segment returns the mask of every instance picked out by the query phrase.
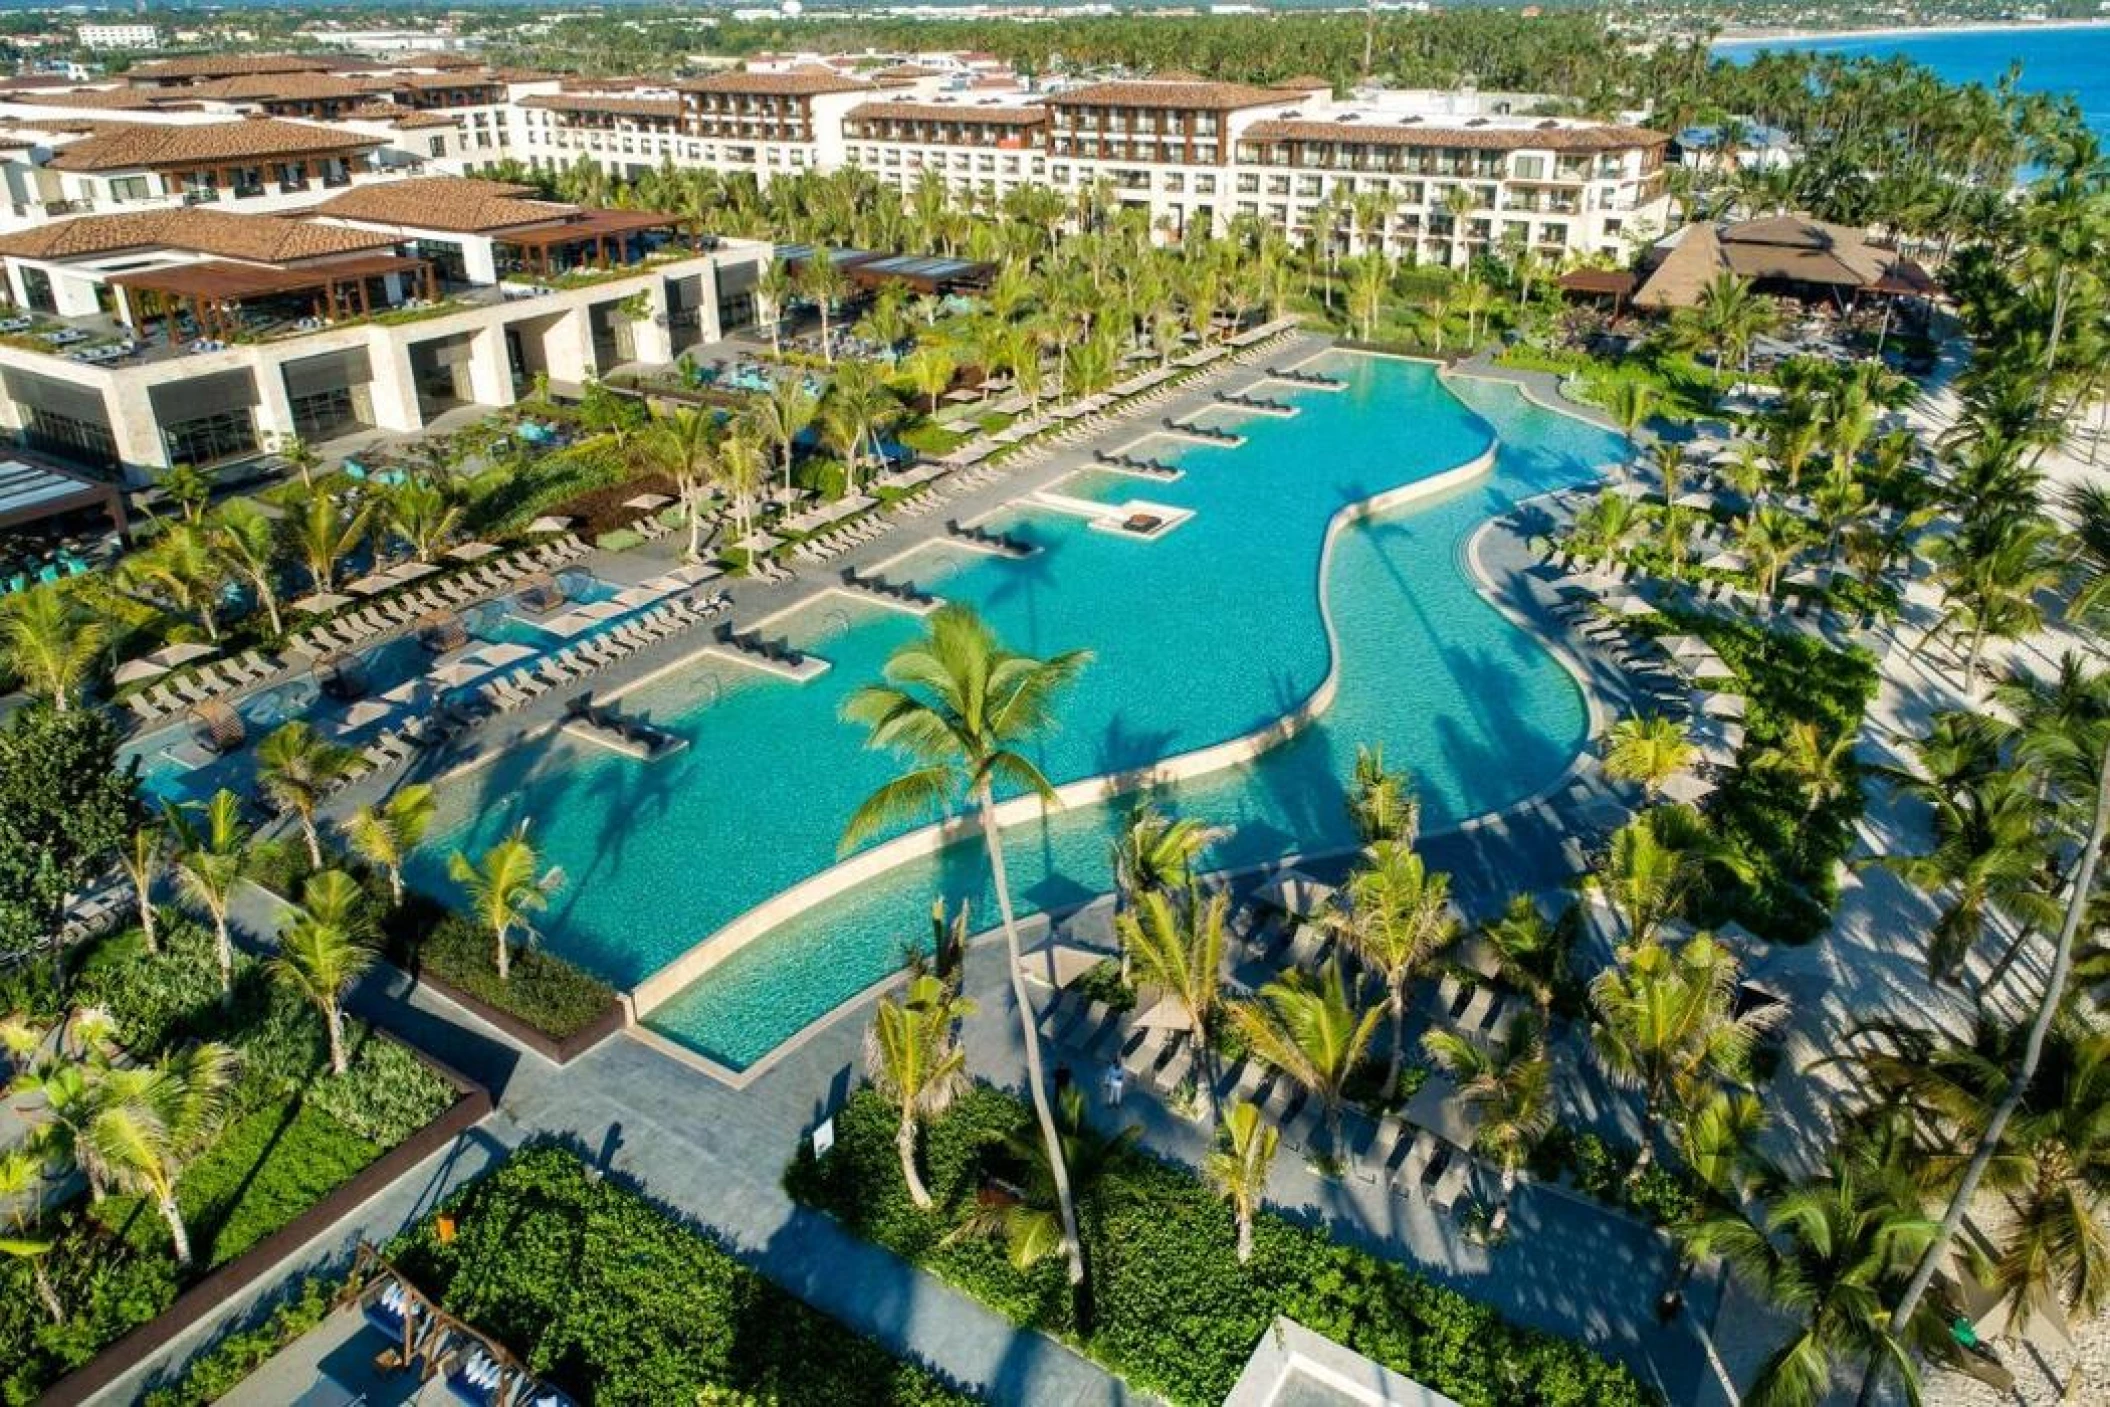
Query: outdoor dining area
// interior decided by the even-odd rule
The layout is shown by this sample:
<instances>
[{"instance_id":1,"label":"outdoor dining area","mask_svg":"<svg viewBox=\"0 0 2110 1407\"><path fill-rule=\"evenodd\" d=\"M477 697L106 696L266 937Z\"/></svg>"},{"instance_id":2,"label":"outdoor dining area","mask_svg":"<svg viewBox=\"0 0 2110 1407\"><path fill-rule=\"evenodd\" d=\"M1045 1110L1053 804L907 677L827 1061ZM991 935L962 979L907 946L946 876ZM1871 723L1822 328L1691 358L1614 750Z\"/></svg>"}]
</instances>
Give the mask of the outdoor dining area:
<instances>
[{"instance_id":1,"label":"outdoor dining area","mask_svg":"<svg viewBox=\"0 0 2110 1407\"><path fill-rule=\"evenodd\" d=\"M430 260L378 250L308 264L271 265L221 260L206 260L112 274L107 283L118 292L119 316L137 340L150 345L157 335L171 347L250 340L286 332L314 330L399 305L411 289L432 301L439 297L434 269Z\"/></svg>"}]
</instances>

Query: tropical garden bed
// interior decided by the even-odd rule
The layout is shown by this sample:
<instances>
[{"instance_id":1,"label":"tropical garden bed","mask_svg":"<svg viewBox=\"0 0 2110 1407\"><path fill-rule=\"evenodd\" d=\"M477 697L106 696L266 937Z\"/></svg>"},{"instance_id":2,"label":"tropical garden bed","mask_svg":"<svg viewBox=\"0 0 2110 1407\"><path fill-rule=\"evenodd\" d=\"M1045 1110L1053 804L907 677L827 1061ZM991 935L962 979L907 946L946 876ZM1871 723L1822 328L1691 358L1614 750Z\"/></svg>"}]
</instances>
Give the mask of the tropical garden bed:
<instances>
[{"instance_id":1,"label":"tropical garden bed","mask_svg":"<svg viewBox=\"0 0 2110 1407\"><path fill-rule=\"evenodd\" d=\"M454 1105L461 1090L392 1039L347 1019L345 1073L332 1073L324 1020L309 1002L272 978L258 959L235 957L232 996L224 1002L212 935L195 924L163 921L160 953L149 953L137 929L108 938L85 955L63 1000L50 986L35 992L23 1016L38 1031L74 1011L55 1064L36 1056L32 1069L46 1082L101 1081L105 1070L176 1070L200 1116L148 1168L103 1175L109 1194L66 1202L18 1234L42 1253L9 1257L0 1267L0 1397L25 1402L134 1328L166 1311L186 1285L213 1272L291 1222ZM190 1265L180 1265L152 1188L166 1175L193 1253ZM200 1051L230 1049L233 1067L216 1097L194 1062ZM19 1172L33 1197L40 1187L32 1158ZM92 1037L94 1018L81 1012L107 1016L107 1036Z\"/></svg>"},{"instance_id":2,"label":"tropical garden bed","mask_svg":"<svg viewBox=\"0 0 2110 1407\"><path fill-rule=\"evenodd\" d=\"M1091 1283L1091 1323L1082 1327L1059 1254L1019 1271L999 1241L957 1231L985 1206L984 1194L1021 1176L1003 1140L1029 1128L1030 1114L1013 1096L978 1085L927 1128L923 1157L934 1210L917 1211L901 1177L894 1112L870 1089L854 1094L836 1119L836 1145L818 1161L803 1144L785 1176L791 1194L860 1234L940 1276L1018 1322L1070 1340L1137 1388L1182 1404L1221 1403L1266 1327L1285 1314L1471 1407L1495 1404L1645 1404L1655 1399L1630 1373L1578 1345L1504 1322L1494 1311L1405 1269L1264 1211L1255 1219L1252 1261L1237 1261L1232 1211L1190 1172L1158 1162L1125 1142L1073 1151L1070 1161Z\"/></svg>"}]
</instances>

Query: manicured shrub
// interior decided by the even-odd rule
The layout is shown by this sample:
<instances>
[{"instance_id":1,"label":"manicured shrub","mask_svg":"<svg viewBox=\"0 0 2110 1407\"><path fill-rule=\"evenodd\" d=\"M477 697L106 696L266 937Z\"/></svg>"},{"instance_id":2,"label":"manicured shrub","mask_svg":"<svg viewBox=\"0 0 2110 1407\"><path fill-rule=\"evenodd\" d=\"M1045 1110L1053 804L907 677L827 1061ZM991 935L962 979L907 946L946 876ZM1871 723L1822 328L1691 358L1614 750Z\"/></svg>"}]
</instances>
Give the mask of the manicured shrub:
<instances>
[{"instance_id":1,"label":"manicured shrub","mask_svg":"<svg viewBox=\"0 0 2110 1407\"><path fill-rule=\"evenodd\" d=\"M302 1281L293 1295L276 1306L262 1323L228 1334L188 1363L176 1380L148 1391L141 1400L143 1407L204 1407L231 1392L240 1382L287 1345L315 1328L332 1310L336 1281L325 1276Z\"/></svg>"},{"instance_id":2,"label":"manicured shrub","mask_svg":"<svg viewBox=\"0 0 2110 1407\"><path fill-rule=\"evenodd\" d=\"M515 949L507 980L497 977L491 932L429 899L414 896L386 922L389 958L413 973L432 973L456 988L523 1021L552 1038L562 1040L592 1025L616 998L613 989L585 971L548 952L533 948Z\"/></svg>"},{"instance_id":3,"label":"manicured shrub","mask_svg":"<svg viewBox=\"0 0 2110 1407\"><path fill-rule=\"evenodd\" d=\"M1472 1407L1593 1404L1597 1407L1636 1407L1654 1400L1629 1372L1572 1343L1507 1324L1489 1309L1408 1270L1270 1214L1257 1219L1252 1263L1238 1265L1231 1212L1192 1173L1131 1150L1115 1153L1104 1180L1080 1191L1080 1222L1092 1271L1094 1323L1079 1346L1135 1386L1178 1403L1220 1403L1274 1316L1289 1316ZM1005 1093L977 1087L927 1133L923 1158L937 1213L919 1213L905 1195L893 1144L895 1117L869 1089L855 1094L838 1116L836 1146L819 1162L803 1144L785 1177L792 1195L835 1216L852 1230L933 1271L1019 1322L1079 1341L1074 1307L1059 1256L1021 1274L992 1241L947 1238L982 1193L991 1141L1030 1122L1024 1106Z\"/></svg>"},{"instance_id":4,"label":"manicured shrub","mask_svg":"<svg viewBox=\"0 0 2110 1407\"><path fill-rule=\"evenodd\" d=\"M48 1221L42 1233L56 1244L41 1258L50 1282L68 1312L64 1324L53 1323L35 1289L28 1259L0 1255L0 1400L13 1407L32 1402L52 1381L91 1359L103 1346L161 1313L178 1293L175 1266L166 1254L136 1253L95 1221L61 1214L57 1226Z\"/></svg>"},{"instance_id":5,"label":"manicured shrub","mask_svg":"<svg viewBox=\"0 0 2110 1407\"><path fill-rule=\"evenodd\" d=\"M786 1407L949 1407L969 1400L785 1293L741 1265L712 1239L612 1180L594 1177L574 1153L552 1145L524 1149L445 1205L457 1233L443 1244L430 1220L398 1239L390 1253L405 1273L452 1312L499 1338L557 1386L604 1407L619 1404L768 1402Z\"/></svg>"}]
</instances>

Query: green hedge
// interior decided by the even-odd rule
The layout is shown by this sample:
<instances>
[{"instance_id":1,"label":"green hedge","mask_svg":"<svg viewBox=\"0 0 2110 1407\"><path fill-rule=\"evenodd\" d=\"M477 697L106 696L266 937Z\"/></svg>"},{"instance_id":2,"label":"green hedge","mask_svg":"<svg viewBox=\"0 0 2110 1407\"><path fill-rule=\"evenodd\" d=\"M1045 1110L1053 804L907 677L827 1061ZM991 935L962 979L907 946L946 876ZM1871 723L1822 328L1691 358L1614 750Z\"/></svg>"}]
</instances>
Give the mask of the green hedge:
<instances>
[{"instance_id":1,"label":"green hedge","mask_svg":"<svg viewBox=\"0 0 2110 1407\"><path fill-rule=\"evenodd\" d=\"M1083 1194L1080 1216L1092 1275L1096 1322L1082 1348L1134 1386L1180 1404L1221 1403L1273 1317L1284 1314L1471 1407L1640 1407L1655 1400L1630 1372L1571 1342L1509 1324L1492 1310L1391 1263L1270 1214L1259 1218L1251 1264L1237 1264L1231 1213L1193 1174L1131 1151L1117 1153L1104 1180ZM853 1096L837 1119L837 1144L820 1163L803 1144L785 1179L794 1196L966 1290L1014 1320L1076 1341L1076 1323L1059 1256L1023 1274L988 1240L944 1241L975 1201L992 1139L1026 1125L1025 1108L1007 1094L977 1087L928 1133L924 1157L937 1212L917 1212L900 1182L892 1112L868 1089Z\"/></svg>"},{"instance_id":2,"label":"green hedge","mask_svg":"<svg viewBox=\"0 0 2110 1407\"><path fill-rule=\"evenodd\" d=\"M188 1363L174 1381L151 1389L141 1399L142 1407L204 1407L231 1392L241 1381L289 1344L317 1327L331 1312L338 1283L335 1278L318 1276L301 1282L291 1296L279 1303L261 1323L230 1333Z\"/></svg>"},{"instance_id":3,"label":"green hedge","mask_svg":"<svg viewBox=\"0 0 2110 1407\"><path fill-rule=\"evenodd\" d=\"M502 981L497 974L491 933L428 897L413 895L385 921L390 959L414 973L429 973L471 996L514 1016L556 1040L563 1040L592 1025L616 998L613 988L563 959L540 949L516 949L511 959L509 977Z\"/></svg>"},{"instance_id":4,"label":"green hedge","mask_svg":"<svg viewBox=\"0 0 2110 1407\"><path fill-rule=\"evenodd\" d=\"M574 1153L552 1145L517 1151L504 1165L450 1199L442 1210L456 1223L455 1238L442 1244L431 1219L396 1240L389 1253L407 1275L451 1312L506 1342L537 1373L580 1400L605 1406L750 1400L790 1407L947 1407L972 1401L785 1293L733 1259L717 1242L610 1179L596 1177Z\"/></svg>"},{"instance_id":5,"label":"green hedge","mask_svg":"<svg viewBox=\"0 0 2110 1407\"><path fill-rule=\"evenodd\" d=\"M347 1022L352 1066L344 1077L328 1075L326 1037L314 1010L268 980L258 959L238 954L234 1002L222 1005L211 934L196 924L169 914L162 925L163 952L148 955L136 929L104 939L80 958L70 1001L106 1008L126 1049L147 1058L192 1040L222 1040L236 1047L242 1058L227 1117L209 1144L183 1167L176 1190L194 1246L193 1277L236 1256L299 1215L451 1104L455 1090L402 1047L354 1021ZM68 1315L65 1324L53 1324L36 1294L27 1260L0 1256L0 1402L25 1403L118 1337L166 1309L183 1284L159 1216L135 1199L114 1196L93 1207L78 1202L48 1218L40 1234L56 1240L43 1262Z\"/></svg>"}]
</instances>

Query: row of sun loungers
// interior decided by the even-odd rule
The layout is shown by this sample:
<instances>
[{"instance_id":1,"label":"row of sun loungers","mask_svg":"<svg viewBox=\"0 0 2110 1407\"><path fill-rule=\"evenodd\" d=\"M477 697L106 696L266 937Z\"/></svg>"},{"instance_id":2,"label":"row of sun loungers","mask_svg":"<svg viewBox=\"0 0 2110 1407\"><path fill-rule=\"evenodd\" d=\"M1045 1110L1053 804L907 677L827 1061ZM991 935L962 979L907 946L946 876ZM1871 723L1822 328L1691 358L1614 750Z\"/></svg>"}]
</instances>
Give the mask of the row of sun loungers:
<instances>
[{"instance_id":1,"label":"row of sun loungers","mask_svg":"<svg viewBox=\"0 0 2110 1407\"><path fill-rule=\"evenodd\" d=\"M1363 1183L1384 1185L1402 1199L1421 1195L1440 1211L1452 1210L1471 1183L1473 1162L1468 1152L1391 1114L1375 1120L1357 1110L1343 1111L1340 1148L1329 1148L1324 1102L1257 1058L1248 1058L1224 1075L1222 1101L1253 1103L1279 1131L1282 1143L1299 1152L1333 1152ZM1137 1084L1167 1097L1185 1092L1206 1075L1188 1033L1157 1028L1138 1031L1105 1003L1065 990L1042 1013L1039 1024L1044 1037L1081 1067L1094 1072L1115 1060Z\"/></svg>"},{"instance_id":2,"label":"row of sun loungers","mask_svg":"<svg viewBox=\"0 0 2110 1407\"><path fill-rule=\"evenodd\" d=\"M212 699L247 688L280 672L280 665L260 651L253 650L232 659L211 662L180 679L161 682L127 699L128 708L140 723L151 723L196 707Z\"/></svg>"},{"instance_id":3,"label":"row of sun loungers","mask_svg":"<svg viewBox=\"0 0 2110 1407\"><path fill-rule=\"evenodd\" d=\"M683 598L662 603L600 635L552 653L534 667L484 684L478 691L479 700L500 712L516 710L544 693L588 679L642 649L731 610L730 596L722 591L705 603Z\"/></svg>"},{"instance_id":4,"label":"row of sun loungers","mask_svg":"<svg viewBox=\"0 0 2110 1407\"><path fill-rule=\"evenodd\" d=\"M853 524L820 535L799 544L792 553L799 559L818 563L827 561L888 531L891 525L875 514Z\"/></svg>"}]
</instances>

